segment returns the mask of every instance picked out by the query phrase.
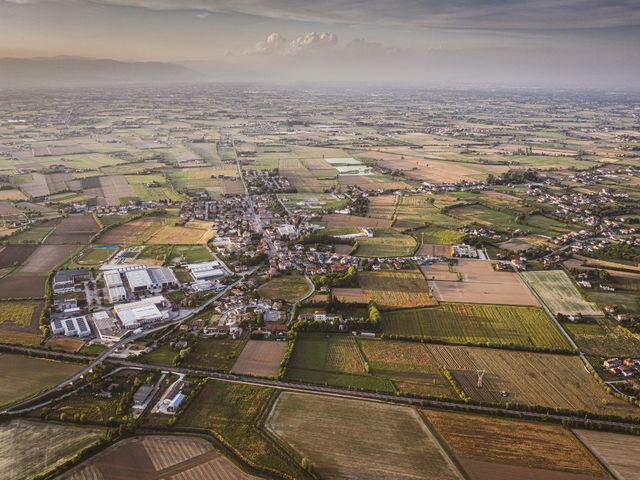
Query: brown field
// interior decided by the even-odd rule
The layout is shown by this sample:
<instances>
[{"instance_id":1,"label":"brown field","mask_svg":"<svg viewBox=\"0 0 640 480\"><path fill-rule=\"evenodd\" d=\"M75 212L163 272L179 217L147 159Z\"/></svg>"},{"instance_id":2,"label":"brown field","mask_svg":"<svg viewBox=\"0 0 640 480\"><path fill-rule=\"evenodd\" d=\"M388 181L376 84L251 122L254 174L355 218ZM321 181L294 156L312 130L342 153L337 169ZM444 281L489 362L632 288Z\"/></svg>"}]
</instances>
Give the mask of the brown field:
<instances>
[{"instance_id":1,"label":"brown field","mask_svg":"<svg viewBox=\"0 0 640 480\"><path fill-rule=\"evenodd\" d=\"M210 228L203 228L207 222L190 222L184 226L180 226L166 225L155 233L145 241L149 244L167 244L182 245L205 244L214 236L214 231Z\"/></svg>"},{"instance_id":2,"label":"brown field","mask_svg":"<svg viewBox=\"0 0 640 480\"><path fill-rule=\"evenodd\" d=\"M31 256L26 260L20 269L20 273L40 273L44 274L49 272L72 255L79 247L75 245L56 244L52 245L47 244L38 246Z\"/></svg>"},{"instance_id":3,"label":"brown field","mask_svg":"<svg viewBox=\"0 0 640 480\"><path fill-rule=\"evenodd\" d=\"M345 303L368 303L369 297L364 293L362 289L358 288L333 288L331 292L340 302Z\"/></svg>"},{"instance_id":4,"label":"brown field","mask_svg":"<svg viewBox=\"0 0 640 480\"><path fill-rule=\"evenodd\" d=\"M105 201L106 205L112 206L116 206L120 205L122 197L123 198L136 196L134 192L124 175L114 175L112 176L103 176L99 178L100 185Z\"/></svg>"},{"instance_id":5,"label":"brown field","mask_svg":"<svg viewBox=\"0 0 640 480\"><path fill-rule=\"evenodd\" d=\"M418 270L396 270L392 271L362 272L357 275L362 291L382 309L415 308L419 307L437 305L437 300L429 294L427 282Z\"/></svg>"},{"instance_id":6,"label":"brown field","mask_svg":"<svg viewBox=\"0 0 640 480\"><path fill-rule=\"evenodd\" d=\"M453 266L450 273L446 264L439 264L422 267L422 271L429 280L429 284L433 289L434 295L439 301L509 305L534 306L539 306L537 300L520 278L516 272L494 270L490 261L459 259L458 264ZM443 271L446 266L448 271Z\"/></svg>"},{"instance_id":7,"label":"brown field","mask_svg":"<svg viewBox=\"0 0 640 480\"><path fill-rule=\"evenodd\" d=\"M60 350L65 352L76 353L84 346L85 342L77 338L55 337L56 338L51 338L45 343L44 347L49 347L54 350Z\"/></svg>"},{"instance_id":8,"label":"brown field","mask_svg":"<svg viewBox=\"0 0 640 480\"><path fill-rule=\"evenodd\" d=\"M367 157L374 158L379 160L379 165L393 170L403 170L406 176L413 179L435 183L442 183L457 182L465 180L483 179L486 175L479 171L476 165L461 163L463 162L450 162L434 159L426 159L423 157L403 155L394 153L375 151L367 151L362 155ZM508 170L508 166L493 166L483 165L482 170L495 173L501 173Z\"/></svg>"},{"instance_id":9,"label":"brown field","mask_svg":"<svg viewBox=\"0 0 640 480\"><path fill-rule=\"evenodd\" d=\"M0 299L21 298L43 298L45 291L46 276L32 276L15 273L1 279L0 280Z\"/></svg>"},{"instance_id":10,"label":"brown field","mask_svg":"<svg viewBox=\"0 0 640 480\"><path fill-rule=\"evenodd\" d=\"M25 200L28 198L19 190L0 190L0 200Z\"/></svg>"},{"instance_id":11,"label":"brown field","mask_svg":"<svg viewBox=\"0 0 640 480\"><path fill-rule=\"evenodd\" d=\"M387 219L392 220L395 211L398 199L398 197L394 195L381 195L377 196L374 196L369 199L369 204L367 214L368 217Z\"/></svg>"},{"instance_id":12,"label":"brown field","mask_svg":"<svg viewBox=\"0 0 640 480\"><path fill-rule=\"evenodd\" d=\"M418 250L416 254L417 256L436 257L450 257L453 253L453 248L451 245L435 244L423 244Z\"/></svg>"},{"instance_id":13,"label":"brown field","mask_svg":"<svg viewBox=\"0 0 640 480\"><path fill-rule=\"evenodd\" d=\"M138 244L143 243L151 236L160 230L165 224L163 217L152 216L135 219L125 224L111 229L104 233L99 239L99 243L104 244L113 244L117 245L128 244Z\"/></svg>"},{"instance_id":14,"label":"brown field","mask_svg":"<svg viewBox=\"0 0 640 480\"><path fill-rule=\"evenodd\" d=\"M463 391L473 399L495 403L506 402L543 406L623 416L640 416L640 409L628 403L607 394L586 369L581 359L577 356L536 353L473 347L430 345L429 347L438 364L444 365L453 375ZM482 388L477 388L477 371L485 371ZM500 394L506 391L506 397Z\"/></svg>"},{"instance_id":15,"label":"brown field","mask_svg":"<svg viewBox=\"0 0 640 480\"><path fill-rule=\"evenodd\" d=\"M0 216L11 216L22 215L23 211L15 207L11 202L4 200L0 200Z\"/></svg>"},{"instance_id":16,"label":"brown field","mask_svg":"<svg viewBox=\"0 0 640 480\"><path fill-rule=\"evenodd\" d=\"M392 223L391 220L355 216L338 214L329 214L322 217L323 221L327 222L327 228L351 227L358 228L366 228L373 227L390 228Z\"/></svg>"},{"instance_id":17,"label":"brown field","mask_svg":"<svg viewBox=\"0 0 640 480\"><path fill-rule=\"evenodd\" d=\"M141 480L163 479L182 480L250 480L259 478L243 472L236 464L216 450L209 442L199 437L153 435L129 438L119 442L61 476L59 480L129 480L134 478Z\"/></svg>"},{"instance_id":18,"label":"brown field","mask_svg":"<svg viewBox=\"0 0 640 480\"><path fill-rule=\"evenodd\" d=\"M241 180L224 179L224 193L228 195L240 195L245 193L243 184Z\"/></svg>"},{"instance_id":19,"label":"brown field","mask_svg":"<svg viewBox=\"0 0 640 480\"><path fill-rule=\"evenodd\" d=\"M86 244L101 229L91 215L76 215L63 218L57 225L53 232L45 239L44 243L50 245L67 245L71 244L80 245Z\"/></svg>"},{"instance_id":20,"label":"brown field","mask_svg":"<svg viewBox=\"0 0 640 480\"><path fill-rule=\"evenodd\" d=\"M590 475L578 474L549 470L544 470L525 467L487 462L471 459L459 459L460 464L471 480L573 480L595 480L610 479L610 476L603 476L595 477Z\"/></svg>"},{"instance_id":21,"label":"brown field","mask_svg":"<svg viewBox=\"0 0 640 480\"><path fill-rule=\"evenodd\" d=\"M38 330L28 329L23 329L15 327L7 327L3 324L0 328L0 343L15 345L32 346L40 346L42 339L42 335Z\"/></svg>"},{"instance_id":22,"label":"brown field","mask_svg":"<svg viewBox=\"0 0 640 480\"><path fill-rule=\"evenodd\" d=\"M574 255L574 259L575 258L583 262L587 266L598 268L605 268L629 270L640 272L640 265L631 265L623 264L605 260L587 257L579 255Z\"/></svg>"},{"instance_id":23,"label":"brown field","mask_svg":"<svg viewBox=\"0 0 640 480\"><path fill-rule=\"evenodd\" d=\"M266 423L267 428L301 455L308 458L321 478L360 480L406 480L427 479L450 480L463 478L451 460L414 409L380 403L287 392L280 394Z\"/></svg>"},{"instance_id":24,"label":"brown field","mask_svg":"<svg viewBox=\"0 0 640 480\"><path fill-rule=\"evenodd\" d=\"M8 245L0 250L0 268L7 268L20 265L38 248L36 245Z\"/></svg>"},{"instance_id":25,"label":"brown field","mask_svg":"<svg viewBox=\"0 0 640 480\"><path fill-rule=\"evenodd\" d=\"M371 176L361 175L339 175L338 179L341 191L346 191L349 186L357 186L364 191L385 190L391 190L409 188L408 184L399 180L392 180L393 177L389 177L389 181L381 181L372 179Z\"/></svg>"},{"instance_id":26,"label":"brown field","mask_svg":"<svg viewBox=\"0 0 640 480\"><path fill-rule=\"evenodd\" d=\"M640 437L633 435L627 435L615 433L586 430L573 430L576 435L607 467L620 480L636 480L640 471Z\"/></svg>"},{"instance_id":27,"label":"brown field","mask_svg":"<svg viewBox=\"0 0 640 480\"><path fill-rule=\"evenodd\" d=\"M274 378L278 376L279 368L287 348L287 342L278 342L255 340L251 340L246 344L230 372L235 374Z\"/></svg>"},{"instance_id":28,"label":"brown field","mask_svg":"<svg viewBox=\"0 0 640 480\"><path fill-rule=\"evenodd\" d=\"M568 429L561 426L469 414L427 410L423 412L428 422L433 426L463 465L470 467L468 472L473 480L494 478L483 474L482 469L490 471L492 466L518 467L530 470L529 475L537 474L539 478L547 478L547 471L576 474L581 478L609 478L605 471L599 463Z\"/></svg>"}]
</instances>

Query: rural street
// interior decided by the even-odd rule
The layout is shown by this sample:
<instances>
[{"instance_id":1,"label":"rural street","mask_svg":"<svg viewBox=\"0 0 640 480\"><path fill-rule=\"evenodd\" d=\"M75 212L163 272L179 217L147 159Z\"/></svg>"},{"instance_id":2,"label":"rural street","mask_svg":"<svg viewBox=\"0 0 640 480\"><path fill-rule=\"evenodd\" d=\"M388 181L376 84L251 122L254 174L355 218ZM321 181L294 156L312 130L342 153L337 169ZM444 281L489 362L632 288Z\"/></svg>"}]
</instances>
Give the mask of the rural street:
<instances>
[{"instance_id":1,"label":"rural street","mask_svg":"<svg viewBox=\"0 0 640 480\"><path fill-rule=\"evenodd\" d=\"M379 392L351 390L335 387L295 383L286 381L186 368L158 366L124 360L109 360L120 368L142 369L205 377L216 380L266 387L282 390L331 396L353 399L374 401L404 405L459 410L480 414L491 415L506 415L535 420L550 419L557 421L584 421L585 417L577 415L530 412L505 408L433 399L423 399ZM24 347L16 347L11 349L23 353L44 353L62 360L87 360L85 356L77 354L52 352L46 352L37 349ZM626 427L637 426L639 424L622 419L618 420L609 420L589 419L593 425L600 425L604 427ZM17 408L26 403L22 402L4 410L0 413L17 414L37 409L49 402L24 408ZM45 394L28 400L29 404ZM91 365L97 365L95 359ZM55 387L46 393L54 391ZM60 384L67 384L68 380Z\"/></svg>"}]
</instances>

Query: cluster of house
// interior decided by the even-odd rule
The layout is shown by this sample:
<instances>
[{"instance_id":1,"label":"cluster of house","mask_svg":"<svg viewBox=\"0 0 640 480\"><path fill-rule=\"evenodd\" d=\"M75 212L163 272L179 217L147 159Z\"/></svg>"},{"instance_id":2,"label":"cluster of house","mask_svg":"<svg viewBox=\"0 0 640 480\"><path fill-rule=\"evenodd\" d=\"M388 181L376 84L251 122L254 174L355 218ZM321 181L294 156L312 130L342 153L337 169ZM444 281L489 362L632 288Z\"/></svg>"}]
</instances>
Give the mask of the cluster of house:
<instances>
[{"instance_id":1,"label":"cluster of house","mask_svg":"<svg viewBox=\"0 0 640 480\"><path fill-rule=\"evenodd\" d=\"M292 193L296 191L295 186L294 188L288 178L278 175L276 171L264 170L251 170L243 170L243 176L250 194L281 193Z\"/></svg>"},{"instance_id":2,"label":"cluster of house","mask_svg":"<svg viewBox=\"0 0 640 480\"><path fill-rule=\"evenodd\" d=\"M607 370L610 374L627 378L629 377L633 377L640 368L640 359L627 358L622 360L618 358L609 358L603 362L603 368Z\"/></svg>"}]
</instances>

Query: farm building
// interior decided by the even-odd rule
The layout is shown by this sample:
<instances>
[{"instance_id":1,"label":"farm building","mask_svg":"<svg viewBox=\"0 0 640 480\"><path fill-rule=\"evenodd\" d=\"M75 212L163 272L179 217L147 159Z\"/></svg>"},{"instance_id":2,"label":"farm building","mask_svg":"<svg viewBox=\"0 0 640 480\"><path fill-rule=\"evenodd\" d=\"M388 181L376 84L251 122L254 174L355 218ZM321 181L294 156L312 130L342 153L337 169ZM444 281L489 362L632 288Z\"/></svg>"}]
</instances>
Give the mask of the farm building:
<instances>
[{"instance_id":1,"label":"farm building","mask_svg":"<svg viewBox=\"0 0 640 480\"><path fill-rule=\"evenodd\" d=\"M210 262L205 262L192 264L188 264L186 267L190 272L196 281L212 279L224 277L224 271L220 267L220 263L216 261L212 261Z\"/></svg>"},{"instance_id":2,"label":"farm building","mask_svg":"<svg viewBox=\"0 0 640 480\"><path fill-rule=\"evenodd\" d=\"M60 270L54 275L52 285L54 294L75 292L76 284L86 281L92 280L92 274L90 270L86 269L71 269L67 270Z\"/></svg>"},{"instance_id":3,"label":"farm building","mask_svg":"<svg viewBox=\"0 0 640 480\"><path fill-rule=\"evenodd\" d=\"M166 299L162 296L155 296L134 302L118 305L114 307L114 312L118 317L126 329L134 329L146 324L153 323L158 321L165 320L168 316L167 312L160 309L166 306Z\"/></svg>"},{"instance_id":4,"label":"farm building","mask_svg":"<svg viewBox=\"0 0 640 480\"><path fill-rule=\"evenodd\" d=\"M55 335L64 335L68 337L78 336L82 338L92 335L85 316L80 316L61 320L55 320L51 322L51 332Z\"/></svg>"}]
</instances>

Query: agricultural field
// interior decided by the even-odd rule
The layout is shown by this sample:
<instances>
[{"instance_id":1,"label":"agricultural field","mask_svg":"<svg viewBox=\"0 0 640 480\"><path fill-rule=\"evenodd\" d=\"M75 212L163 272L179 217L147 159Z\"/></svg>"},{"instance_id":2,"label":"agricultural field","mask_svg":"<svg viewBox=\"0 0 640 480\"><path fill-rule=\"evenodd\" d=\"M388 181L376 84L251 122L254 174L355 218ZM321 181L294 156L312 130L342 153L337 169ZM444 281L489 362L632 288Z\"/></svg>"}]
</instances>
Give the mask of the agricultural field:
<instances>
[{"instance_id":1,"label":"agricultural field","mask_svg":"<svg viewBox=\"0 0 640 480\"><path fill-rule=\"evenodd\" d=\"M586 369L581 359L577 356L524 352L486 348L455 346L431 345L429 347L437 362L447 368L465 393L475 400L497 403L507 402L598 413L621 416L639 416L640 409L607 394ZM485 370L481 388L477 388L478 374Z\"/></svg>"},{"instance_id":2,"label":"agricultural field","mask_svg":"<svg viewBox=\"0 0 640 480\"><path fill-rule=\"evenodd\" d=\"M385 334L408 338L417 337L433 341L457 344L486 344L531 347L559 350L570 350L571 346L563 335L542 309L529 307L453 303L446 303L435 307L388 312L383 313L382 328Z\"/></svg>"},{"instance_id":3,"label":"agricultural field","mask_svg":"<svg viewBox=\"0 0 640 480\"><path fill-rule=\"evenodd\" d=\"M48 244L44 245L39 245L32 255L27 259L19 270L20 273L29 274L47 274L56 267L67 260L70 257L79 249L79 245L69 244L61 244L51 245Z\"/></svg>"},{"instance_id":4,"label":"agricultural field","mask_svg":"<svg viewBox=\"0 0 640 480\"><path fill-rule=\"evenodd\" d=\"M54 385L80 370L81 366L71 363L35 358L16 354L0 353L0 406L16 401Z\"/></svg>"},{"instance_id":5,"label":"agricultural field","mask_svg":"<svg viewBox=\"0 0 640 480\"><path fill-rule=\"evenodd\" d=\"M387 379L368 374L368 365L354 337L339 334L335 335L304 333L300 333L296 339L296 343L287 367L286 379L308 383L327 384L349 388L358 388L390 392L394 392L395 388L392 382Z\"/></svg>"},{"instance_id":6,"label":"agricultural field","mask_svg":"<svg viewBox=\"0 0 640 480\"><path fill-rule=\"evenodd\" d=\"M279 175L286 177L297 190L299 193L310 193L315 192L322 193L330 189L336 185L336 180L337 172L334 168L324 169L311 169L306 166L301 159L294 158L281 158L278 165Z\"/></svg>"},{"instance_id":7,"label":"agricultural field","mask_svg":"<svg viewBox=\"0 0 640 480\"><path fill-rule=\"evenodd\" d=\"M18 298L39 299L43 298L45 293L45 287L46 277L43 272L34 274L28 274L14 273L0 279L0 299L14 299Z\"/></svg>"},{"instance_id":8,"label":"agricultural field","mask_svg":"<svg viewBox=\"0 0 640 480\"><path fill-rule=\"evenodd\" d=\"M453 247L450 245L436 244L432 244L427 243L421 244L416 254L417 256L436 257L448 257L452 256L453 252Z\"/></svg>"},{"instance_id":9,"label":"agricultural field","mask_svg":"<svg viewBox=\"0 0 640 480\"><path fill-rule=\"evenodd\" d=\"M250 340L246 344L231 370L231 373L242 375L249 375L253 376L274 378L278 376L279 368L287 349L287 342L279 342L255 340Z\"/></svg>"},{"instance_id":10,"label":"agricultural field","mask_svg":"<svg viewBox=\"0 0 640 480\"><path fill-rule=\"evenodd\" d=\"M539 306L538 302L529 289L515 272L509 271L496 271L490 261L458 259L456 264L452 266L442 263L423 266L421 268L437 300L445 302L486 303L505 305Z\"/></svg>"},{"instance_id":11,"label":"agricultural field","mask_svg":"<svg viewBox=\"0 0 640 480\"><path fill-rule=\"evenodd\" d=\"M213 256L207 246L203 245L175 245L172 249L168 261L170 263L179 263L182 261L189 263L195 263L211 261L213 260Z\"/></svg>"},{"instance_id":12,"label":"agricultural field","mask_svg":"<svg viewBox=\"0 0 640 480\"><path fill-rule=\"evenodd\" d=\"M158 230L153 233L145 242L152 245L161 245L165 244L176 245L186 245L205 244L213 237L215 232L211 229L211 225L209 222L195 221L190 221L183 226L173 225L167 222Z\"/></svg>"},{"instance_id":13,"label":"agricultural field","mask_svg":"<svg viewBox=\"0 0 640 480\"><path fill-rule=\"evenodd\" d=\"M113 255L118 251L117 247L107 246L99 246L97 247L92 247L88 249L77 258L76 261L79 264L95 265L99 265L105 262Z\"/></svg>"},{"instance_id":14,"label":"agricultural field","mask_svg":"<svg viewBox=\"0 0 640 480\"><path fill-rule=\"evenodd\" d=\"M204 337L197 340L190 353L183 363L186 367L228 372L233 366L245 345L244 340L236 340L229 338L210 338Z\"/></svg>"},{"instance_id":15,"label":"agricultural field","mask_svg":"<svg viewBox=\"0 0 640 480\"><path fill-rule=\"evenodd\" d=\"M413 256L417 245L416 241L412 236L400 233L392 229L386 229L374 228L373 233L373 237L362 237L357 239L357 249L355 255L361 257L404 257Z\"/></svg>"},{"instance_id":16,"label":"agricultural field","mask_svg":"<svg viewBox=\"0 0 640 480\"><path fill-rule=\"evenodd\" d=\"M573 430L576 435L606 466L615 476L618 480L633 480L637 478L640 467L640 437L633 435L627 435L616 433L587 430Z\"/></svg>"},{"instance_id":17,"label":"agricultural field","mask_svg":"<svg viewBox=\"0 0 640 480\"><path fill-rule=\"evenodd\" d=\"M335 479L397 479L436 478L440 480L462 479L463 477L414 409L349 399L340 399L288 392L280 394L266 423L268 430L296 451L300 457L307 458L322 478Z\"/></svg>"},{"instance_id":18,"label":"agricultural field","mask_svg":"<svg viewBox=\"0 0 640 480\"><path fill-rule=\"evenodd\" d=\"M348 199L343 195L317 193L312 195L308 194L294 194L289 193L277 195L279 199L286 208L293 212L300 210L306 212L317 212L334 210L342 208L348 203Z\"/></svg>"},{"instance_id":19,"label":"agricultural field","mask_svg":"<svg viewBox=\"0 0 640 480\"><path fill-rule=\"evenodd\" d=\"M331 293L336 299L342 303L346 303L365 304L369 302L370 298L369 296L365 294L361 288L332 288Z\"/></svg>"},{"instance_id":20,"label":"agricultural field","mask_svg":"<svg viewBox=\"0 0 640 480\"><path fill-rule=\"evenodd\" d=\"M169 180L176 190L181 191L215 190L220 191L224 184L225 179L233 178L237 177L237 169L232 167L223 169L213 168L208 167L206 168L186 168L169 173Z\"/></svg>"},{"instance_id":21,"label":"agricultural field","mask_svg":"<svg viewBox=\"0 0 640 480\"><path fill-rule=\"evenodd\" d=\"M565 314L580 313L584 316L603 316L602 312L595 304L585 300L577 288L571 281L564 271L558 270L553 271L525 272L521 274L524 279L537 294L553 314L561 313Z\"/></svg>"},{"instance_id":22,"label":"agricultural field","mask_svg":"<svg viewBox=\"0 0 640 480\"><path fill-rule=\"evenodd\" d=\"M6 239L6 243L11 244L38 244L54 230L59 220L49 220L32 226L17 233Z\"/></svg>"},{"instance_id":23,"label":"agricultural field","mask_svg":"<svg viewBox=\"0 0 640 480\"><path fill-rule=\"evenodd\" d=\"M260 478L246 473L235 463L218 451L206 440L200 437L149 435L129 438L122 440L84 462L62 476L60 480L92 480L106 478L113 480L128 480L132 478L177 478L187 480L205 479L212 480L251 480Z\"/></svg>"},{"instance_id":24,"label":"agricultural field","mask_svg":"<svg viewBox=\"0 0 640 480\"><path fill-rule=\"evenodd\" d=\"M9 480L17 480L29 478L42 474L62 463L82 450L99 441L104 431L92 427L64 426L24 420L23 419L0 423L0 474L1 478Z\"/></svg>"},{"instance_id":25,"label":"agricultural field","mask_svg":"<svg viewBox=\"0 0 640 480\"><path fill-rule=\"evenodd\" d=\"M40 302L30 302L26 301L22 302L16 301L5 301L0 303L0 325L5 324L10 324L21 327L30 327L34 319L34 315L39 311Z\"/></svg>"},{"instance_id":26,"label":"agricultural field","mask_svg":"<svg viewBox=\"0 0 640 480\"><path fill-rule=\"evenodd\" d=\"M436 305L436 299L430 295L427 283L423 275L417 270L390 270L392 271L362 272L358 273L358 280L361 288L365 295L379 307L385 309L411 308Z\"/></svg>"},{"instance_id":27,"label":"agricultural field","mask_svg":"<svg viewBox=\"0 0 640 480\"><path fill-rule=\"evenodd\" d=\"M134 195L142 201L181 201L186 200L184 196L174 190L174 189L164 176L160 174L153 174L151 175L127 175L126 178L133 191Z\"/></svg>"},{"instance_id":28,"label":"agricultural field","mask_svg":"<svg viewBox=\"0 0 640 480\"><path fill-rule=\"evenodd\" d=\"M425 344L414 342L404 342L389 340L372 340L358 339L359 346L368 365L369 374L378 377L389 379L399 393L434 397L451 398L454 394L449 383L441 374L433 356Z\"/></svg>"},{"instance_id":29,"label":"agricultural field","mask_svg":"<svg viewBox=\"0 0 640 480\"><path fill-rule=\"evenodd\" d=\"M150 216L145 216L114 227L108 230L99 238L98 243L109 245L131 245L142 244L166 225L174 224L177 219L174 217Z\"/></svg>"},{"instance_id":30,"label":"agricultural field","mask_svg":"<svg viewBox=\"0 0 640 480\"><path fill-rule=\"evenodd\" d=\"M350 215L336 214L327 214L322 217L322 221L326 222L326 227L331 229L336 228L348 227L353 228L371 228L375 227L380 228L387 228L391 227L392 223L390 220Z\"/></svg>"},{"instance_id":31,"label":"agricultural field","mask_svg":"<svg viewBox=\"0 0 640 480\"><path fill-rule=\"evenodd\" d=\"M45 238L44 243L50 245L83 245L89 242L94 235L100 230L99 226L91 215L76 215L63 218L56 226L54 230Z\"/></svg>"},{"instance_id":32,"label":"agricultural field","mask_svg":"<svg viewBox=\"0 0 640 480\"><path fill-rule=\"evenodd\" d=\"M441 411L427 410L422 412L430 426L435 429L444 440L472 480L485 480L513 478L551 480L563 477L577 480L600 479L610 478L599 463L568 429L561 426L461 413L452 413Z\"/></svg>"},{"instance_id":33,"label":"agricultural field","mask_svg":"<svg viewBox=\"0 0 640 480\"><path fill-rule=\"evenodd\" d=\"M28 258L38 247L35 245L6 245L0 251L0 268L9 268L18 266L25 262Z\"/></svg>"},{"instance_id":34,"label":"agricultural field","mask_svg":"<svg viewBox=\"0 0 640 480\"><path fill-rule=\"evenodd\" d=\"M310 288L309 284L302 275L283 275L278 277L273 278L259 287L257 291L262 297L274 300L281 300L293 303L299 300L309 292Z\"/></svg>"},{"instance_id":35,"label":"agricultural field","mask_svg":"<svg viewBox=\"0 0 640 480\"><path fill-rule=\"evenodd\" d=\"M288 455L275 444L258 425L266 411L273 393L272 389L249 385L210 380L176 422L176 428L184 427L212 433L231 451L251 466L302 480L309 478Z\"/></svg>"},{"instance_id":36,"label":"agricultural field","mask_svg":"<svg viewBox=\"0 0 640 480\"><path fill-rule=\"evenodd\" d=\"M640 335L613 321L603 317L598 317L593 323L579 323L565 322L563 327L570 335L581 350L587 354L605 357L619 356L624 357L635 357L640 350Z\"/></svg>"},{"instance_id":37,"label":"agricultural field","mask_svg":"<svg viewBox=\"0 0 640 480\"><path fill-rule=\"evenodd\" d=\"M467 235L452 228L442 228L434 226L429 226L422 229L415 231L415 236L426 244L451 245L460 244ZM456 223L459 227L459 222L455 222Z\"/></svg>"}]
</instances>

